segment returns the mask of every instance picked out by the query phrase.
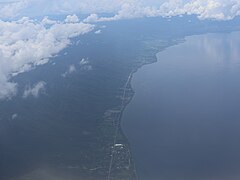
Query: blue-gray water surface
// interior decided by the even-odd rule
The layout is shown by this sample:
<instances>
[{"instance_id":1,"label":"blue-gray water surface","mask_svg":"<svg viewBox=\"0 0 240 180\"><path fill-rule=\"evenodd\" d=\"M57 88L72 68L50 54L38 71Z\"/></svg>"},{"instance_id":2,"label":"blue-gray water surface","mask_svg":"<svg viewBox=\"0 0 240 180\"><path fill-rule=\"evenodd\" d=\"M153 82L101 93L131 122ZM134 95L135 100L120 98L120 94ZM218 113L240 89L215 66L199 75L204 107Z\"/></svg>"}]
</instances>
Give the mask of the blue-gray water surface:
<instances>
[{"instance_id":1,"label":"blue-gray water surface","mask_svg":"<svg viewBox=\"0 0 240 180\"><path fill-rule=\"evenodd\" d=\"M240 173L240 64L240 32L235 32L231 33L209 34L187 37L185 42L169 48L166 50L157 54L158 62L153 64L142 67L134 76L132 82L133 89L135 90L135 96L124 112L122 127L131 144L135 160L138 173L140 179L186 180L205 179L203 180L240 179Z\"/></svg>"}]
</instances>

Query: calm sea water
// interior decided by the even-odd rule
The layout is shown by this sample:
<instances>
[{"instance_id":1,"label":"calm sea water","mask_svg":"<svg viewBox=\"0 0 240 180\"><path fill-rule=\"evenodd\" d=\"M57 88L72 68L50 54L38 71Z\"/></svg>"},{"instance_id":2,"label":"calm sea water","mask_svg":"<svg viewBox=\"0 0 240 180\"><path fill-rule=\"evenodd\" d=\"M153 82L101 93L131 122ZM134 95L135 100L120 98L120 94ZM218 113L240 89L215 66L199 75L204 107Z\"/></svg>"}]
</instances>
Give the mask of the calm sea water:
<instances>
[{"instance_id":1,"label":"calm sea water","mask_svg":"<svg viewBox=\"0 0 240 180\"><path fill-rule=\"evenodd\" d=\"M232 32L234 33L212 34L208 34L197 36L188 37L184 43L171 47L164 51L157 54L158 62L141 68L134 76L132 82L133 88L136 93L134 98L125 111L122 125L125 133L129 139L133 152L140 179L154 179L173 180L202 179L206 180L211 179L240 179L240 173L240 68L240 32Z\"/></svg>"}]
</instances>

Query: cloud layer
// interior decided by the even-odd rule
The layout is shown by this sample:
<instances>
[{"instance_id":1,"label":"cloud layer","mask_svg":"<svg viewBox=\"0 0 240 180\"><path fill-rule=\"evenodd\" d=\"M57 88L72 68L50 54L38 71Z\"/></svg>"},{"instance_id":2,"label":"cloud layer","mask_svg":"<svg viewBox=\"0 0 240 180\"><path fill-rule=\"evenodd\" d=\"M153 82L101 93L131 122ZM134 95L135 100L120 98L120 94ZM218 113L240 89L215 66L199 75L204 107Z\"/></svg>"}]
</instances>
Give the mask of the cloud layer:
<instances>
[{"instance_id":1,"label":"cloud layer","mask_svg":"<svg viewBox=\"0 0 240 180\"><path fill-rule=\"evenodd\" d=\"M0 99L9 98L14 95L17 91L17 84L13 82L10 82L10 78L20 73L25 72L39 65L47 63L49 59L58 53L65 48L70 44L70 39L77 36L90 32L94 29L94 25L86 24L81 22L77 22L77 18L74 14L74 16L68 16L64 22L60 22L49 20L48 18L44 18L41 22L36 22L25 17L17 21L8 22L0 20Z\"/></svg>"},{"instance_id":2,"label":"cloud layer","mask_svg":"<svg viewBox=\"0 0 240 180\"><path fill-rule=\"evenodd\" d=\"M183 0L168 0L163 3L159 6L144 6L142 2L136 1L131 1L123 4L120 9L115 16L111 17L99 17L95 12L88 17L83 21L88 22L111 21L123 19L128 19L144 17L158 17L156 16L168 17L182 15L197 15L201 19L225 20L230 20L240 15L240 0L187 0L189 1Z\"/></svg>"},{"instance_id":3,"label":"cloud layer","mask_svg":"<svg viewBox=\"0 0 240 180\"><path fill-rule=\"evenodd\" d=\"M21 11L27 8L28 8L28 6L30 2L30 0L22 0L18 1L5 1L4 3L0 3L0 19L3 18L14 17L20 15Z\"/></svg>"},{"instance_id":4,"label":"cloud layer","mask_svg":"<svg viewBox=\"0 0 240 180\"><path fill-rule=\"evenodd\" d=\"M90 14L107 13L112 13L117 14L111 19L101 19L104 20L114 20L139 17L160 16L173 16L181 14L195 14L199 16L199 18L204 19L208 18L212 19L225 20L231 19L235 17L240 15L240 0L100 0L102 1L96 0L67 0L53 0L49 1L45 0L21 0L16 2L0 4L0 18L12 17L21 15L28 15L61 14L84 13Z\"/></svg>"},{"instance_id":5,"label":"cloud layer","mask_svg":"<svg viewBox=\"0 0 240 180\"><path fill-rule=\"evenodd\" d=\"M90 32L94 29L94 25L87 24L102 21L113 21L123 19L128 19L146 17L152 17L161 16L166 17L186 14L190 15L195 14L201 19L229 20L240 15L240 0L100 0L67 0L22 0L14 1L6 0L0 3L0 99L10 98L17 93L17 84L11 81L11 77L23 72L25 72L37 66L48 62L49 59L68 46L71 38ZM72 14L75 13L84 13L91 14L81 23L77 15L68 15L63 22L51 20L45 16L42 21L38 22L22 16L29 16L33 17L37 15L43 16L47 14ZM102 17L98 15L100 13L111 13L116 14L111 17ZM96 35L102 31L95 31ZM14 21L10 18L20 19ZM91 66L83 66L85 67L91 69Z\"/></svg>"}]
</instances>

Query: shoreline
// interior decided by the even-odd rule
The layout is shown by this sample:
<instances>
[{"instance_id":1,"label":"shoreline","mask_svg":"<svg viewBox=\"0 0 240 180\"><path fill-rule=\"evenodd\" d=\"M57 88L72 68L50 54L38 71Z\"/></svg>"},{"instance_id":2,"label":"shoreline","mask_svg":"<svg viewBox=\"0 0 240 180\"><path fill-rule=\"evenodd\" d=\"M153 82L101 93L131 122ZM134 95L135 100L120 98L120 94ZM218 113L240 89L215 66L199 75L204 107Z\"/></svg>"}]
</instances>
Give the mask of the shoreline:
<instances>
[{"instance_id":1,"label":"shoreline","mask_svg":"<svg viewBox=\"0 0 240 180\"><path fill-rule=\"evenodd\" d=\"M129 141L122 128L121 121L122 123L122 117L124 112L127 107L127 106L131 101L134 96L135 92L133 88L132 87L132 80L135 73L144 66L152 64L157 62L158 61L157 56L158 53L163 51L168 48L179 44L186 41L184 40L186 39L178 38L180 39L175 39L170 41L167 45L159 49L157 48L152 51L147 57L147 58L139 62L137 66L133 68L132 72L128 75L128 78L124 86L121 91L122 93L121 97L122 101L121 106L117 108L109 109L106 113L110 112L110 116L114 116L113 114L117 113L117 117L112 119L116 121L115 131L115 135L114 140L111 146L110 145L111 151L111 159L110 161L107 179L108 180L117 178L122 175L116 173L115 175L114 171L117 169L114 169L114 163L116 164L119 162L115 162L114 159L118 159L118 156L122 156L123 155L127 152L129 160L129 169L132 169L134 175L135 176L129 179L134 179L139 180L138 175L134 158L133 158L131 145ZM122 137L124 140L124 142L119 141L118 136ZM115 145L122 145L123 145L121 149L119 150L118 146ZM119 170L119 168L123 168L124 170L124 166L122 167L117 167ZM118 144L118 142L122 143Z\"/></svg>"},{"instance_id":2,"label":"shoreline","mask_svg":"<svg viewBox=\"0 0 240 180\"><path fill-rule=\"evenodd\" d=\"M187 38L194 36L201 36L205 34L213 34L224 33L222 32L207 32L209 33L205 33L195 34L187 35L181 38L177 38L172 40L173 42L173 44L170 43L169 45L159 50L156 50L154 57L154 61L148 61L144 62L140 65L135 68L131 73L131 79L129 83L129 85L133 93L131 99L124 109L124 111L127 107L127 106L131 101L135 94L135 90L132 87L132 81L134 74L138 72L138 70L139 70L144 66L152 64L157 63L159 59L158 59L157 55L162 52L168 49L168 48L176 46L186 42L187 40ZM128 141L128 137L126 135L123 131L122 127L121 125L121 129L123 134L126 138L129 144L131 143ZM240 30L232 30L231 32L227 32L230 33L239 32ZM130 147L130 151L131 149L131 145L129 145ZM136 175L137 173L137 169L135 169L136 171ZM134 158L132 156L133 160L134 162ZM134 165L136 166L135 162ZM121 120L122 122L122 119Z\"/></svg>"},{"instance_id":3,"label":"shoreline","mask_svg":"<svg viewBox=\"0 0 240 180\"><path fill-rule=\"evenodd\" d=\"M135 101L131 107L131 108L133 107L134 108L129 111L131 112L129 118L127 118L127 120L131 120L131 118L135 119L136 120L132 122L128 131L129 137L132 137L132 134L136 137L130 139L133 144L137 141L138 141L139 136L136 135L141 135L142 132L144 132L144 124L149 123L143 121L148 119L147 118L150 116L141 116L141 113L138 117L140 118L134 118L136 113L136 110L138 110L138 102L142 103L141 108L144 107L145 103L148 104L146 103L152 102L150 98L149 102L147 99L149 99L147 95L146 97L143 96L145 91L141 91L143 92L138 94L138 99L141 98L139 99L143 98L143 100L141 101ZM140 140L137 145L134 145L134 146L137 156L142 162L139 163L141 168L141 164L142 164L142 172L144 172L144 170L143 168L150 164L147 164L147 162L144 167L144 160L144 158L140 159L142 158L140 157L144 157L144 153L148 152L148 154L151 154L151 148L144 146L144 142L143 142L140 137ZM140 74L140 78L139 76L135 76L139 80L134 81L133 79L132 83L137 85L135 88L138 87L136 88L146 87L144 86L138 86L138 84L139 84L143 85L141 84L147 81L145 80L150 80L151 82L151 76L154 80L154 75L157 79L158 77L158 74L153 72L149 79L148 74L151 74L152 70L151 68L145 68L147 67L143 68L147 71L142 71L146 73L138 73ZM158 61L159 59L160 63L156 64L159 66L153 65L151 65L151 67L155 67L155 72L159 71L159 69L161 70L161 66L162 68L163 72L165 66L162 66L161 61L163 59L168 60L168 57L171 57L170 54L163 56L163 58L161 58L160 53L162 52L159 52L159 55L157 61ZM139 119L141 121L141 117L143 117L142 121L144 122L144 123L140 128L142 128L137 134L134 130L135 126ZM138 151L139 147L141 147L142 143L145 148L145 152L143 148L143 153L141 152L140 154ZM149 88L147 92L150 90L150 94L151 94L151 90L152 86L147 86L150 84L146 84L147 88ZM157 155L157 154L153 154L150 159L158 156ZM154 98L156 91L152 91L155 92L154 94L150 95ZM161 73L163 76L160 76L159 74L159 77L164 77L164 74L165 73ZM162 86L156 86L158 90ZM188 40L189 35L184 39ZM157 173L158 168L157 166L155 170ZM157 83L159 81L153 81L153 83ZM151 132L151 128L149 128L148 131ZM135 132L131 134L131 130L132 130ZM202 35L197 35L197 36L201 36L206 35L204 34ZM171 51L170 51L173 55L175 53ZM180 56L176 56L176 59L180 58L178 57ZM139 175L141 175L141 171L140 170ZM189 37L195 36L196 35L193 35ZM174 47L174 49L177 48L179 47ZM148 114L152 115L149 113L146 115L150 115ZM148 150L146 152L146 149L150 149ZM158 101L159 102L160 102L159 98ZM160 160L162 159L158 159L158 161ZM217 34L215 33L214 33L212 34ZM179 45L182 46L182 44ZM171 46L170 50L172 48ZM137 89L134 90L137 91ZM147 172L152 172L150 171L149 171ZM146 77L148 78L143 78ZM147 135L147 130L146 133ZM138 150L137 148L138 146Z\"/></svg>"},{"instance_id":4,"label":"shoreline","mask_svg":"<svg viewBox=\"0 0 240 180\"><path fill-rule=\"evenodd\" d=\"M123 113L128 104L131 100L133 96L133 92L131 86L131 81L133 73L134 72L131 72L128 77L127 81L124 86L121 97L122 101L120 106L119 107L108 110L105 114L104 120L111 120L114 126L113 128L114 130L114 138L110 145L110 161L107 174L107 180L114 179L119 179L119 177L126 179L138 179L134 161L132 157L132 154L130 144L127 138L123 132L121 126L121 122ZM123 177L122 173L127 175Z\"/></svg>"}]
</instances>

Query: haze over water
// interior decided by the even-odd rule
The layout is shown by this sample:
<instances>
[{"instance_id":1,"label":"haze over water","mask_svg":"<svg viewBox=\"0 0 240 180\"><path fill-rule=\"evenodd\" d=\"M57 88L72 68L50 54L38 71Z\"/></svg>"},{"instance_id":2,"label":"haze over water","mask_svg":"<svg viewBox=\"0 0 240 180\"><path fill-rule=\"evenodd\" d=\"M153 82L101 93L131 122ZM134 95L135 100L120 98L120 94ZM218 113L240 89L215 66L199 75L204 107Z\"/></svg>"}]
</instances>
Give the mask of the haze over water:
<instances>
[{"instance_id":1,"label":"haze over water","mask_svg":"<svg viewBox=\"0 0 240 180\"><path fill-rule=\"evenodd\" d=\"M216 34L209 34L187 37L185 42L175 46L171 47L164 51L157 54L158 62L153 64L142 67L133 77L132 84L136 94L124 113L122 125L124 131L130 142L135 160L140 179L155 178L167 180L194 179L239 179L240 175L240 62L240 32L232 32L234 33Z\"/></svg>"}]
</instances>

